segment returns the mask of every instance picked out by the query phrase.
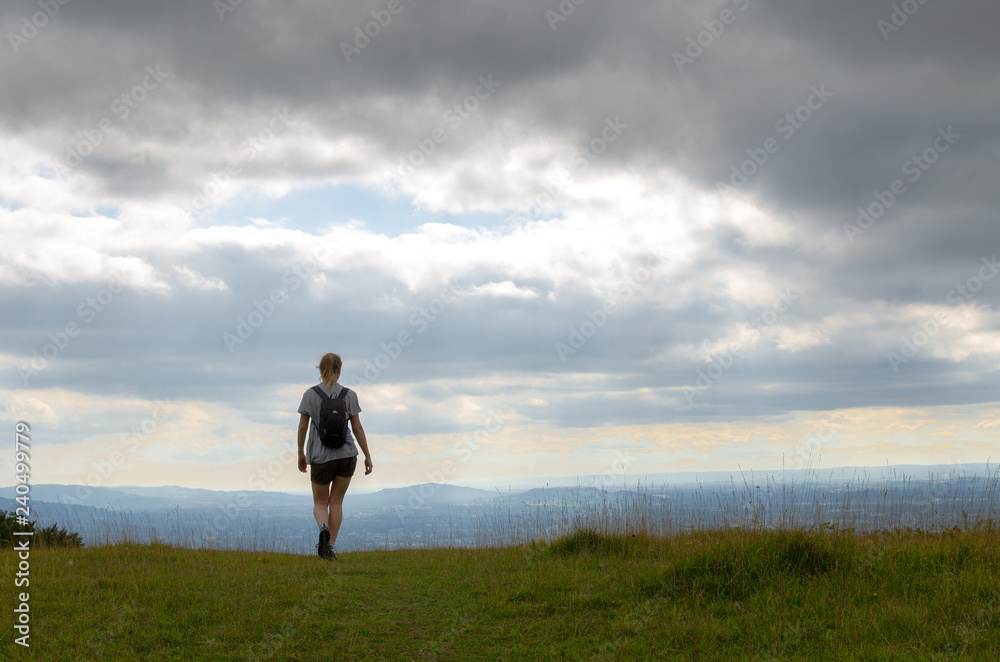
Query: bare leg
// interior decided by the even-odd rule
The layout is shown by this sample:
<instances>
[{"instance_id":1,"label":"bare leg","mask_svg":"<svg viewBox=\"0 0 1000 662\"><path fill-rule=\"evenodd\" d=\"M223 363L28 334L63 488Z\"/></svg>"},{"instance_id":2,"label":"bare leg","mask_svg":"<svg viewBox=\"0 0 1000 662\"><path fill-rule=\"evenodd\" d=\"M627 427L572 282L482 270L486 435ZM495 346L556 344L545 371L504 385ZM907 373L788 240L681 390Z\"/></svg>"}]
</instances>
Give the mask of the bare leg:
<instances>
[{"instance_id":1,"label":"bare leg","mask_svg":"<svg viewBox=\"0 0 1000 662\"><path fill-rule=\"evenodd\" d=\"M343 518L343 510L342 506L345 495L351 481L351 477L336 476L329 497L329 520L328 525L331 535L331 544L335 544Z\"/></svg>"},{"instance_id":2,"label":"bare leg","mask_svg":"<svg viewBox=\"0 0 1000 662\"><path fill-rule=\"evenodd\" d=\"M328 509L330 501L330 491L331 483L323 484L311 483L314 503L314 517L319 527L328 522Z\"/></svg>"}]
</instances>

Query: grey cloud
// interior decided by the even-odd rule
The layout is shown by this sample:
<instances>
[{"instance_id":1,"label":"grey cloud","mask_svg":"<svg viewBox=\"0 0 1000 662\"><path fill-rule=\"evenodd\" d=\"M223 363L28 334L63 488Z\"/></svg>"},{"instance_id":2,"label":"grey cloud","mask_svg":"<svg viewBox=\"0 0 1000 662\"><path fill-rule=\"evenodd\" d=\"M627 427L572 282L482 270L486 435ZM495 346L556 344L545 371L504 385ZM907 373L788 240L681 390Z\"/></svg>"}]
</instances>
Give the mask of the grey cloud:
<instances>
[{"instance_id":1,"label":"grey cloud","mask_svg":"<svg viewBox=\"0 0 1000 662\"><path fill-rule=\"evenodd\" d=\"M630 127L593 167L602 173L630 172L649 182L659 169L669 169L709 192L771 138L780 146L742 188L763 210L793 223L791 246L751 247L742 233L725 223L699 235L699 253L681 275L657 281L638 307L621 311L564 365L552 347L602 302L584 287L527 279L543 296L536 300L467 299L453 307L383 377L413 386L429 376L590 372L611 375L618 385L679 388L689 383L701 363L661 357L672 348L717 339L754 314L709 287L722 269L763 269L777 287L790 282L811 295L784 319L787 324L810 323L877 304L937 303L974 273L980 258L996 252L1000 144L997 124L995 6L986 2L927 3L886 42L875 23L891 11L891 2L755 2L680 74L672 57L729 3L586 3L553 31L543 14L559 3L410 3L348 64L339 46L383 4L307 2L239 6L221 21L208 2L139 4L123 1L70 4L16 55L8 49L0 60L5 92L0 107L5 131L22 132L55 156L105 117L113 117L117 136L85 159L79 170L97 179L105 197L186 204L211 173L225 167L247 134L263 127L274 106L287 107L302 118L304 127L245 167L243 181L293 183L376 178L443 121L442 111L472 92L479 76L493 75L504 84L420 172L433 180L455 182L453 202L509 212L524 200L522 174L469 168L491 146L586 145L609 117L621 116ZM357 372L398 332L414 330L407 316L429 293L411 293L389 265L364 264L302 289L231 354L222 339L280 279L295 253L286 247L250 251L234 246L145 256L164 274L179 263L229 284L229 292L176 290L168 296L127 294L62 357L62 367L40 376L36 386L68 385L98 391L213 398L252 397L330 349L340 350ZM831 342L793 355L762 344L694 408L652 408L628 396L571 398L531 415L558 424L602 424L602 401L620 422L735 415L827 407L983 401L995 377L986 359L945 362L922 353L902 376L892 373L874 336L898 338L913 325L882 322L837 333ZM24 323L6 321L4 348L24 355L67 320L85 287L5 289L3 299ZM905 162L934 144L937 129L951 126L962 136L865 235L850 243L842 228L904 173ZM160 64L175 75L125 119L114 118L111 103L141 81L145 67ZM776 124L824 84L835 94L786 140ZM24 2L0 8L0 24L10 29L35 5ZM346 137L357 141L358 155L335 158L319 149ZM469 285L497 280L491 267L463 273ZM525 164L526 169L570 161L571 150ZM350 320L314 308L320 302L351 310ZM989 286L975 300L995 308L999 290ZM454 429L449 422L432 417L419 422L435 430ZM157 382L141 379L142 366L156 368ZM779 385L762 396L761 379ZM387 417L402 433L406 419ZM543 297L558 288L555 304Z\"/></svg>"},{"instance_id":2,"label":"grey cloud","mask_svg":"<svg viewBox=\"0 0 1000 662\"><path fill-rule=\"evenodd\" d=\"M508 5L403 2L403 10L349 65L338 48L382 6L299 2L277 8L242 4L221 22L207 3L178 3L147 9L116 1L65 9L47 30L60 35L58 45L46 31L3 67L10 86L6 113L11 122L62 115L65 133L86 127L149 63L162 62L177 74L176 90L137 111L151 116L142 133L191 147L217 128L227 132L233 119L246 126L275 103L291 105L319 127L327 139L355 135L392 160L440 122L440 111L420 104L430 98L444 106L468 93L478 76L493 73L506 87L481 110L485 122L494 122L514 111L545 134L585 138L605 115L621 113L634 127L602 162L610 169L648 156L711 187L774 131L775 121L804 102L811 86L826 84L837 94L749 185L769 199L802 209L818 203L849 205L890 174L940 126L954 124L967 136L957 153L997 149L993 70L967 67L969 61L988 62L997 47L977 27L990 24L992 7L975 2L923 7L889 44L881 38L874 21L890 9L868 3L751 3L739 17L682 76L671 58L719 12L721 6L691 4L582 6L553 32L544 17L545 6L527 2ZM84 164L116 190L182 186L184 172L167 173L162 145L143 160L115 166L96 157ZM991 196L998 163L987 160L966 172L981 195ZM277 165L267 156L272 173L319 174L325 166L308 162ZM481 148L482 135L452 135L451 156ZM221 167L191 154L192 171ZM86 70L66 69L66 57L87 61ZM228 117L225 108L241 105L244 117ZM10 8L5 22L14 22L18 9ZM349 174L335 164L324 164L335 173ZM428 167L448 169L443 159Z\"/></svg>"}]
</instances>

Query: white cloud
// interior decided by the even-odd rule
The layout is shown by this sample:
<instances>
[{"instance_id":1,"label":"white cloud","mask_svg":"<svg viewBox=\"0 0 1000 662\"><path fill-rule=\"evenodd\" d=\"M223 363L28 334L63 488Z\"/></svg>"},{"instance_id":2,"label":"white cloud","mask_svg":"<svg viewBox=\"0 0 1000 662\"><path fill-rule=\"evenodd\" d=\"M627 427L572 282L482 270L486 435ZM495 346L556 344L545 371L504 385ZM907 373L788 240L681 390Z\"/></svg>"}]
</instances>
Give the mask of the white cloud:
<instances>
[{"instance_id":1,"label":"white cloud","mask_svg":"<svg viewBox=\"0 0 1000 662\"><path fill-rule=\"evenodd\" d=\"M561 428L599 424L608 415L662 422L689 415L730 417L749 410L768 416L806 405L819 409L903 402L916 409L941 399L979 402L997 381L999 291L986 283L969 306L944 305L944 294L979 271L982 247L996 245L997 126L995 4L974 1L954 10L935 9L886 48L870 21L870 5L859 0L826 7L783 0L757 8L681 76L668 53L702 23L694 2L624 3L579 12L553 34L533 2L508 2L502 12L461 12L436 4L393 26L348 67L336 45L368 11L350 3L301 0L290 9L246 4L220 25L213 15L174 2L150 22L106 0L94 0L0 65L8 102L0 112L0 290L5 306L3 363L19 367L67 322L80 302L99 295L117 276L133 296L116 299L31 385L60 392L54 401L133 397L151 387L134 365L161 366L166 386L193 402L190 418L229 407L222 419L264 413L243 401L267 402L266 415L279 421L320 354L334 344L351 367L364 366L404 332L413 340L364 394L371 411L391 426L418 411L443 428L475 424L489 408L524 402L510 420L556 439ZM963 137L864 234L851 243L841 229L902 174L902 166L949 121ZM720 196L716 184L775 135L776 123L820 83L836 93L829 105L785 139L738 192ZM156 62L175 75L128 113L74 170L56 168L68 145L80 143L149 64ZM752 350L768 362L766 379L736 368L725 376L740 387L712 389L695 413L678 406L680 389L708 359L733 349ZM199 419L186 433L206 448L239 446L238 434L280 435L288 430L236 425L228 432ZM941 312L940 328L898 378L885 355ZM295 287L231 354L221 339L277 290ZM618 306L564 364L552 349L609 302ZM453 127L444 113L474 94L479 76L491 75L503 84ZM390 173L441 126L447 135L407 178L395 180ZM802 298L765 327L753 322L789 290ZM25 410L47 423L60 414L31 389ZM691 446L724 451L732 442L691 428ZM432 221L408 227L392 194ZM292 126L269 135L276 107L291 110ZM781 437L771 430L740 448L747 453ZM193 210L195 193L210 191L212 213ZM20 9L4 5L0 18L16 24ZM589 399L605 389L615 411ZM439 304L446 286L467 295ZM355 194L361 187L382 192L386 201ZM320 239L336 248L314 260ZM160 459L182 461L185 451L168 451ZM438 390L425 402L417 382ZM231 395L235 383L256 395Z\"/></svg>"},{"instance_id":2,"label":"white cloud","mask_svg":"<svg viewBox=\"0 0 1000 662\"><path fill-rule=\"evenodd\" d=\"M228 291L228 287L224 281L219 278L213 277L207 277L194 271L187 267L174 265L174 269L183 285L191 289Z\"/></svg>"},{"instance_id":3,"label":"white cloud","mask_svg":"<svg viewBox=\"0 0 1000 662\"><path fill-rule=\"evenodd\" d=\"M521 287L509 280L499 282L490 282L483 285L477 285L470 288L465 294L472 296L478 296L508 298L523 299L533 299L539 296L539 292L533 288L525 287Z\"/></svg>"}]
</instances>

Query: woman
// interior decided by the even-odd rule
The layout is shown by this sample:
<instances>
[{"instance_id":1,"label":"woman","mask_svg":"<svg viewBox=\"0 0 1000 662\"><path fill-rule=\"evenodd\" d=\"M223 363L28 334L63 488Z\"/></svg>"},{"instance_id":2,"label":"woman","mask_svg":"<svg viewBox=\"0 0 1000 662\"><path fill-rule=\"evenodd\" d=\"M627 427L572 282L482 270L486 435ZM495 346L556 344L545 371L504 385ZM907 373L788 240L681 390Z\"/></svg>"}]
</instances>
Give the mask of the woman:
<instances>
[{"instance_id":1,"label":"woman","mask_svg":"<svg viewBox=\"0 0 1000 662\"><path fill-rule=\"evenodd\" d=\"M351 429L346 431L346 442L338 448L327 447L320 440L317 425L320 419L320 409L324 398L312 387L304 392L299 408L300 418L298 429L298 469L305 474L307 463L311 468L311 479L314 507L314 516L319 527L318 556L330 560L336 560L334 547L343 517L343 500L356 467L358 451L355 441L359 444L365 456L365 475L371 474L373 466L365 434L359 419L360 408L356 394L347 388L344 396ZM322 357L318 366L322 380L318 386L328 397L339 398L342 388L338 382L342 367L341 357L333 353L328 353ZM308 456L305 449L306 436L311 427Z\"/></svg>"}]
</instances>

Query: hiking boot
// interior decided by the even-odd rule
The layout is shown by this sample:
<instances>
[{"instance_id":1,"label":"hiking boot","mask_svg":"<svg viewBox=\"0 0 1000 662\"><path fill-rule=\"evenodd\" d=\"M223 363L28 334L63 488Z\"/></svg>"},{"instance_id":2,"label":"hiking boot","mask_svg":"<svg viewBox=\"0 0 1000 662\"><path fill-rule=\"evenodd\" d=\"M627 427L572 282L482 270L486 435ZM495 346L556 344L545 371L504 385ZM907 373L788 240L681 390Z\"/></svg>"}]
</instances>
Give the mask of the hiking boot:
<instances>
[{"instance_id":1,"label":"hiking boot","mask_svg":"<svg viewBox=\"0 0 1000 662\"><path fill-rule=\"evenodd\" d=\"M325 526L320 529L319 536L319 541L317 545L317 554L322 558L328 558L328 555L332 552L332 548L330 544L330 530Z\"/></svg>"},{"instance_id":2,"label":"hiking boot","mask_svg":"<svg viewBox=\"0 0 1000 662\"><path fill-rule=\"evenodd\" d=\"M336 561L337 557L334 551L333 545L331 543L328 547L327 556L325 557L327 560Z\"/></svg>"}]
</instances>

